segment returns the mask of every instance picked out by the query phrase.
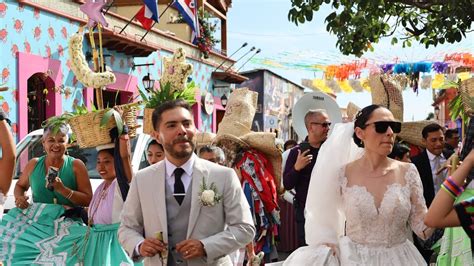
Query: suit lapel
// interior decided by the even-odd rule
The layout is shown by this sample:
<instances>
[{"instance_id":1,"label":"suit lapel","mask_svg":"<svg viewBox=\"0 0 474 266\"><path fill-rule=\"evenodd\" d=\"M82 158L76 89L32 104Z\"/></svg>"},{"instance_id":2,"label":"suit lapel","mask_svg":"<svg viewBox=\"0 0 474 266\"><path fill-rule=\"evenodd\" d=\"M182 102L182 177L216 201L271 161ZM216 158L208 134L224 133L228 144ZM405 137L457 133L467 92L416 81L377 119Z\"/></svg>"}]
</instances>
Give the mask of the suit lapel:
<instances>
[{"instance_id":1,"label":"suit lapel","mask_svg":"<svg viewBox=\"0 0 474 266\"><path fill-rule=\"evenodd\" d=\"M188 240L195 226L201 207L202 207L199 200L200 186L202 182L203 176L208 176L208 172L206 168L200 163L200 159L196 157L195 163L193 169L192 182L191 184L192 188L191 203L190 214L188 224L187 235L186 237Z\"/></svg>"},{"instance_id":2,"label":"suit lapel","mask_svg":"<svg viewBox=\"0 0 474 266\"><path fill-rule=\"evenodd\" d=\"M164 241L166 243L168 242L167 221L166 197L165 187L166 185L165 170L165 166L164 162L156 164L155 173L152 178L153 183L150 187L152 198L154 199L155 203L156 212L162 228Z\"/></svg>"},{"instance_id":3,"label":"suit lapel","mask_svg":"<svg viewBox=\"0 0 474 266\"><path fill-rule=\"evenodd\" d=\"M435 192L434 189L434 185L430 161L426 149L423 154L423 167L425 172L422 179L424 186L425 193L423 194L427 195L425 197L428 207L430 205L434 197Z\"/></svg>"}]
</instances>

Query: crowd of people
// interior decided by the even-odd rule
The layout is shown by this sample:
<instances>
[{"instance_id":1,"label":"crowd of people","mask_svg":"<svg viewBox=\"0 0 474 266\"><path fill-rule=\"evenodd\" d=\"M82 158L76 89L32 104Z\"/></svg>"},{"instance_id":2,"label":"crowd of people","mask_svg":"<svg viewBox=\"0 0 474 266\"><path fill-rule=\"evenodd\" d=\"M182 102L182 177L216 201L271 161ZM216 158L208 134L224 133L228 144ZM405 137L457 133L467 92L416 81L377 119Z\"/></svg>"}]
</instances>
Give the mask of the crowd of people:
<instances>
[{"instance_id":1,"label":"crowd of people","mask_svg":"<svg viewBox=\"0 0 474 266\"><path fill-rule=\"evenodd\" d=\"M235 126L227 131L222 127L214 140L196 148L196 130L190 106L183 99L165 102L153 111L153 140L148 143L146 153L149 166L136 173L132 172L130 142L126 126L120 136L117 127L110 132L112 143L97 147L96 169L104 182L93 192L85 164L65 153L69 142L67 124L58 128L46 127L42 141L45 155L29 161L15 186L14 193L16 207L3 216L0 226L0 260L8 265L22 264L95 265L259 265L278 261L277 246L286 232L282 224L296 223L297 249L283 262L287 265L425 265L435 261L442 265L472 265L472 211L474 194L470 182L470 173L474 166L474 152L468 152L459 168L450 164L453 155L459 154L459 133L455 130L447 130L435 123L425 126L420 137L426 149L412 157L409 144L396 142L402 125L387 108L373 104L360 110L353 122L337 124L331 129L331 120L325 110L308 110L304 118L308 136L300 143L289 139L284 145L284 152L276 149L274 136L251 131L251 126L229 117L237 113L247 116L256 110L251 104L246 107L240 100L248 97L256 99L249 91L236 90L243 97L230 97L227 118ZM0 192L5 193L9 190L15 164L15 147L6 115L0 111L0 145L2 153L0 167L6 178L0 179ZM283 198L292 204L295 212L280 216L279 202ZM466 137L470 148L473 125ZM32 192L32 200L24 194L29 188ZM246 112L236 111L237 107L249 108ZM240 126L242 134L235 133Z\"/></svg>"}]
</instances>

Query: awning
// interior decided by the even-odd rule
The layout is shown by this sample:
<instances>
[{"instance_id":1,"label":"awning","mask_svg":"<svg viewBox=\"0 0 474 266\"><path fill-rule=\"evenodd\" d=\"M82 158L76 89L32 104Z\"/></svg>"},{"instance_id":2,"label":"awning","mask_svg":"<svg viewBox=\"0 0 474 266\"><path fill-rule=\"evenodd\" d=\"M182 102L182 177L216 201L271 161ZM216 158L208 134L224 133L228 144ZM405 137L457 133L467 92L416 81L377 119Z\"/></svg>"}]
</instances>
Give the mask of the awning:
<instances>
[{"instance_id":1,"label":"awning","mask_svg":"<svg viewBox=\"0 0 474 266\"><path fill-rule=\"evenodd\" d=\"M239 84L245 81L249 80L249 78L238 74L239 73L231 72L222 72L214 71L211 76L212 76L213 79L222 81L230 83Z\"/></svg>"},{"instance_id":2,"label":"awning","mask_svg":"<svg viewBox=\"0 0 474 266\"><path fill-rule=\"evenodd\" d=\"M102 32L102 37L103 47L114 51L135 57L146 57L153 52L161 49L159 47L145 42L146 41L140 41L141 36L129 36L105 29ZM94 35L96 45L100 44L99 43L99 37L98 32L95 32ZM89 38L89 33L86 33L84 37L87 39Z\"/></svg>"}]
</instances>

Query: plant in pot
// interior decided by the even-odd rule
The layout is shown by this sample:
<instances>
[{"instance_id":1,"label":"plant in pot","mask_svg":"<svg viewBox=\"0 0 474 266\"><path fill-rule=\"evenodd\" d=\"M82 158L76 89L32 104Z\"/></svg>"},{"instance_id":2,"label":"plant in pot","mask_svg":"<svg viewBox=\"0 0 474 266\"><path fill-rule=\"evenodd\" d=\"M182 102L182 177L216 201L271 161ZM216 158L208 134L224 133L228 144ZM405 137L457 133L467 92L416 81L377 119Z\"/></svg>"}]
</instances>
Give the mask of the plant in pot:
<instances>
[{"instance_id":1,"label":"plant in pot","mask_svg":"<svg viewBox=\"0 0 474 266\"><path fill-rule=\"evenodd\" d=\"M209 54L212 49L216 44L221 42L212 35L217 31L217 23L212 23L209 21L212 17L210 13L199 7L199 11L198 20L199 24L200 36L196 38L195 44L197 45L202 54L202 57L206 59L209 58ZM173 16L170 23L186 23L186 21L180 13L176 18Z\"/></svg>"},{"instance_id":2,"label":"plant in pot","mask_svg":"<svg viewBox=\"0 0 474 266\"><path fill-rule=\"evenodd\" d=\"M139 91L145 107L144 112L144 125L143 132L151 135L153 131L152 118L152 114L155 108L159 106L162 103L169 100L182 99L186 101L191 105L195 103L195 99L196 87L194 82L187 83L188 77L193 71L192 65L185 62L185 53L183 49L178 48L171 59L166 57L163 60L163 74L159 83L160 84L159 88L152 89L148 94L140 89Z\"/></svg>"}]
</instances>

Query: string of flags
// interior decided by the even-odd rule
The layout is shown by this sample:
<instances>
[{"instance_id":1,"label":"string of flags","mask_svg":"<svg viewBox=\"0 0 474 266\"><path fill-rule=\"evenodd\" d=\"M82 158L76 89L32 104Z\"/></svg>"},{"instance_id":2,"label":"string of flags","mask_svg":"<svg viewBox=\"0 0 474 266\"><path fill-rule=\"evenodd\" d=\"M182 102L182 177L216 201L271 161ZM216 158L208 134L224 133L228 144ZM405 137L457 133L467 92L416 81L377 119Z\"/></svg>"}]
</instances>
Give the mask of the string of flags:
<instances>
[{"instance_id":1,"label":"string of flags","mask_svg":"<svg viewBox=\"0 0 474 266\"><path fill-rule=\"evenodd\" d=\"M323 71L323 78L307 79L302 79L302 85L314 89L320 90L327 93L338 93L342 92L346 93L370 91L370 87L367 78L361 77L364 74L376 74L383 73L393 75L400 83L404 89L411 88L415 91L419 89L442 89L444 84L449 81L456 82L460 80L463 81L472 77L472 72L474 69L474 56L470 53L453 53L451 54L446 54L443 61L431 62L425 61L410 63L403 62L401 63L376 64L372 63L365 59L357 60L347 63L336 65L326 65L328 66L317 65L317 69Z\"/></svg>"}]
</instances>

